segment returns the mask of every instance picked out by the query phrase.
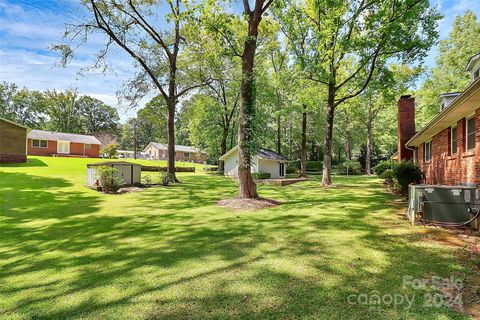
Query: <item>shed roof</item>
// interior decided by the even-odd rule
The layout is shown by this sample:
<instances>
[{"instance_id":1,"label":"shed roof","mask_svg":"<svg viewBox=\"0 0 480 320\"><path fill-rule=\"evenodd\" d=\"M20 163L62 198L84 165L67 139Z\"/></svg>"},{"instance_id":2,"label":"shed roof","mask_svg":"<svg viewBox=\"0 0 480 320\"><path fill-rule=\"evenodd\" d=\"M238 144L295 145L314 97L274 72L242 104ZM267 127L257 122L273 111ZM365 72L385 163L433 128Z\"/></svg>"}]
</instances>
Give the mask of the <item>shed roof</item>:
<instances>
[{"instance_id":1,"label":"shed roof","mask_svg":"<svg viewBox=\"0 0 480 320\"><path fill-rule=\"evenodd\" d=\"M39 130L31 130L28 134L27 138L34 139L39 139L59 141L67 141L77 143L94 144L101 145L101 142L95 137L90 135L86 135L67 133L49 131Z\"/></svg>"},{"instance_id":2,"label":"shed roof","mask_svg":"<svg viewBox=\"0 0 480 320\"><path fill-rule=\"evenodd\" d=\"M266 160L287 161L289 161L288 160L276 152L272 150L263 148L259 148L256 155L261 159ZM236 146L230 150L225 154L221 157L220 156L219 160L224 160L238 150L238 146Z\"/></svg>"},{"instance_id":3,"label":"shed roof","mask_svg":"<svg viewBox=\"0 0 480 320\"><path fill-rule=\"evenodd\" d=\"M7 122L16 126L24 128L28 130L30 129L26 126L15 122L4 118L1 118L0 116L0 120Z\"/></svg>"},{"instance_id":4,"label":"shed roof","mask_svg":"<svg viewBox=\"0 0 480 320\"><path fill-rule=\"evenodd\" d=\"M196 153L206 153L199 149L191 146L177 145L175 145L175 151L189 152ZM155 148L163 150L167 150L168 149L168 145L154 142L150 142L149 145L153 145Z\"/></svg>"},{"instance_id":5,"label":"shed roof","mask_svg":"<svg viewBox=\"0 0 480 320\"><path fill-rule=\"evenodd\" d=\"M100 162L87 164L87 167L91 167L109 165L126 165L141 166L140 164L124 161L103 161L105 162Z\"/></svg>"}]
</instances>

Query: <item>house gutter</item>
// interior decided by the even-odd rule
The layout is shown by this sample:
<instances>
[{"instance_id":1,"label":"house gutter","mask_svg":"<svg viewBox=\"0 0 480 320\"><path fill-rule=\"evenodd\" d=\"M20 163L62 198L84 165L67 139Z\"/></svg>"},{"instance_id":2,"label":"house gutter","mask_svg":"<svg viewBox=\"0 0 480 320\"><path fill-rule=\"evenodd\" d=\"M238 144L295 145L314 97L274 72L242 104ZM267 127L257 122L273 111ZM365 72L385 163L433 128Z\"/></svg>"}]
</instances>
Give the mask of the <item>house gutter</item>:
<instances>
[{"instance_id":1,"label":"house gutter","mask_svg":"<svg viewBox=\"0 0 480 320\"><path fill-rule=\"evenodd\" d=\"M414 144L415 140L420 139L425 133L429 129L433 127L457 109L460 105L480 88L480 78L477 78L474 82L469 85L466 89L451 102L449 106L445 109L432 120L423 128L407 141L405 145L407 149L418 146L425 141L439 133L431 134L427 135L426 137L416 144ZM446 128L441 128L440 131Z\"/></svg>"}]
</instances>

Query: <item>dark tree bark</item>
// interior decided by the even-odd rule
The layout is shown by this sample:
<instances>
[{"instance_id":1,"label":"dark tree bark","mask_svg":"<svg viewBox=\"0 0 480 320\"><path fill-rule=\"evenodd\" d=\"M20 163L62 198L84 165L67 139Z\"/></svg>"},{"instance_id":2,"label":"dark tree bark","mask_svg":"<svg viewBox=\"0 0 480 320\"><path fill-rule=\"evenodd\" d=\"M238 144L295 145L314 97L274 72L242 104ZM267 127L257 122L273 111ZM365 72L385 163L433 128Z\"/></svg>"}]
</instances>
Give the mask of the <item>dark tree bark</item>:
<instances>
[{"instance_id":1,"label":"dark tree bark","mask_svg":"<svg viewBox=\"0 0 480 320\"><path fill-rule=\"evenodd\" d=\"M254 128L253 119L255 112L255 102L254 61L257 46L258 28L262 18L262 15L266 10L273 0L269 0L265 4L265 0L255 0L254 10L251 10L248 0L243 0L244 8L244 12L248 20L248 28L247 37L244 43L244 49L241 57L242 63L242 78L241 89L238 130L239 159L238 158L239 198L259 198L256 189L256 185L252 177L251 170L253 131Z\"/></svg>"},{"instance_id":2,"label":"dark tree bark","mask_svg":"<svg viewBox=\"0 0 480 320\"><path fill-rule=\"evenodd\" d=\"M331 185L332 182L331 177L332 153L333 128L335 108L335 84L330 82L328 89L327 109L326 126L326 130L324 148L323 168L322 181L322 185L325 186Z\"/></svg>"},{"instance_id":3,"label":"dark tree bark","mask_svg":"<svg viewBox=\"0 0 480 320\"><path fill-rule=\"evenodd\" d=\"M281 118L279 113L277 116L277 153L280 154L281 154Z\"/></svg>"},{"instance_id":4,"label":"dark tree bark","mask_svg":"<svg viewBox=\"0 0 480 320\"><path fill-rule=\"evenodd\" d=\"M371 175L371 164L372 144L372 122L370 118L367 121L367 140L366 149L365 168L365 174L370 175Z\"/></svg>"},{"instance_id":5,"label":"dark tree bark","mask_svg":"<svg viewBox=\"0 0 480 320\"><path fill-rule=\"evenodd\" d=\"M307 153L306 144L307 118L306 106L304 104L303 108L302 119L302 131L301 138L302 136L301 143L301 171L300 176L302 177L306 177L306 163Z\"/></svg>"}]
</instances>

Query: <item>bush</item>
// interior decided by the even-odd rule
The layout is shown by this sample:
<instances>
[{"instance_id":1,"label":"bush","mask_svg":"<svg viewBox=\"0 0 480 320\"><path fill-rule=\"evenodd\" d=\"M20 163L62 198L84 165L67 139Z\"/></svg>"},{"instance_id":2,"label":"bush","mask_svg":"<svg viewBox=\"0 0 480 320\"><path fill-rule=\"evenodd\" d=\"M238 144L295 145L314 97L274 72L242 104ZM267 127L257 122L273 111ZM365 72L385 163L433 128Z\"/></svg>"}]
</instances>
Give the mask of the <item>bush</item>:
<instances>
[{"instance_id":1,"label":"bush","mask_svg":"<svg viewBox=\"0 0 480 320\"><path fill-rule=\"evenodd\" d=\"M160 179L162 183L164 186L168 186L171 183L175 183L175 175L172 173L165 172L161 172L160 175Z\"/></svg>"},{"instance_id":2,"label":"bush","mask_svg":"<svg viewBox=\"0 0 480 320\"><path fill-rule=\"evenodd\" d=\"M287 163L286 173L289 174L291 174L296 173L300 171L300 161L292 161Z\"/></svg>"},{"instance_id":3,"label":"bush","mask_svg":"<svg viewBox=\"0 0 480 320\"><path fill-rule=\"evenodd\" d=\"M269 173L264 172L260 172L258 173L253 173L252 175L254 179L267 179L271 178L271 174Z\"/></svg>"},{"instance_id":4,"label":"bush","mask_svg":"<svg viewBox=\"0 0 480 320\"><path fill-rule=\"evenodd\" d=\"M120 188L124 183L122 179L117 175L118 170L109 166L99 166L96 171L97 178L99 179L101 185L104 192L114 192Z\"/></svg>"},{"instance_id":5,"label":"bush","mask_svg":"<svg viewBox=\"0 0 480 320\"><path fill-rule=\"evenodd\" d=\"M109 144L100 150L100 154L104 154L107 158L116 158L117 150L119 146L117 143L111 143Z\"/></svg>"},{"instance_id":6,"label":"bush","mask_svg":"<svg viewBox=\"0 0 480 320\"><path fill-rule=\"evenodd\" d=\"M420 168L411 161L403 161L397 164L393 168L393 172L395 179L398 183L398 188L401 193L405 195L408 191L408 186L413 183L418 184L422 182L424 176Z\"/></svg>"},{"instance_id":7,"label":"bush","mask_svg":"<svg viewBox=\"0 0 480 320\"><path fill-rule=\"evenodd\" d=\"M318 172L322 171L323 167L323 162L321 161L306 161L306 171L311 171Z\"/></svg>"},{"instance_id":8,"label":"bush","mask_svg":"<svg viewBox=\"0 0 480 320\"><path fill-rule=\"evenodd\" d=\"M343 175L347 174L356 175L361 173L362 169L361 165L358 161L352 160L348 160L340 164L339 169L340 174L344 174ZM348 173L347 171L348 169Z\"/></svg>"},{"instance_id":9,"label":"bush","mask_svg":"<svg viewBox=\"0 0 480 320\"><path fill-rule=\"evenodd\" d=\"M394 173L392 169L388 169L384 171L383 172L380 177L385 180L385 183L389 185L389 186L393 188L394 183L395 179L395 177Z\"/></svg>"},{"instance_id":10,"label":"bush","mask_svg":"<svg viewBox=\"0 0 480 320\"><path fill-rule=\"evenodd\" d=\"M150 175L146 175L143 177L145 184L146 184L148 185L152 183L152 179Z\"/></svg>"},{"instance_id":11,"label":"bush","mask_svg":"<svg viewBox=\"0 0 480 320\"><path fill-rule=\"evenodd\" d=\"M385 161L381 161L376 165L373 168L373 172L379 176L380 178L386 170L393 170L393 168L397 163L393 161L387 160Z\"/></svg>"}]
</instances>

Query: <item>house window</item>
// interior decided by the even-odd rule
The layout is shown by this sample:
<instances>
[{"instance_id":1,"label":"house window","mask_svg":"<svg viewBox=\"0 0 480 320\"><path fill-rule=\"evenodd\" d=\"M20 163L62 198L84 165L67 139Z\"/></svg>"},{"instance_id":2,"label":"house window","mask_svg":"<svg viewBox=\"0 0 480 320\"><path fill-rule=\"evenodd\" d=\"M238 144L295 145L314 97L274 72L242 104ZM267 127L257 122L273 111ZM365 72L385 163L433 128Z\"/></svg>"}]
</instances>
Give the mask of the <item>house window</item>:
<instances>
[{"instance_id":1,"label":"house window","mask_svg":"<svg viewBox=\"0 0 480 320\"><path fill-rule=\"evenodd\" d=\"M430 161L431 159L431 154L432 142L431 140L429 141L424 143L424 160L426 161Z\"/></svg>"},{"instance_id":2,"label":"house window","mask_svg":"<svg viewBox=\"0 0 480 320\"><path fill-rule=\"evenodd\" d=\"M85 149L91 149L91 144L85 144L84 147L85 145Z\"/></svg>"},{"instance_id":3,"label":"house window","mask_svg":"<svg viewBox=\"0 0 480 320\"><path fill-rule=\"evenodd\" d=\"M457 154L457 127L452 127L451 130L451 154L453 155Z\"/></svg>"},{"instance_id":4,"label":"house window","mask_svg":"<svg viewBox=\"0 0 480 320\"><path fill-rule=\"evenodd\" d=\"M32 147L37 148L47 148L48 146L48 141L46 140L32 139Z\"/></svg>"},{"instance_id":5,"label":"house window","mask_svg":"<svg viewBox=\"0 0 480 320\"><path fill-rule=\"evenodd\" d=\"M188 152L184 152L184 156L185 158L189 158L189 156L190 156Z\"/></svg>"},{"instance_id":6,"label":"house window","mask_svg":"<svg viewBox=\"0 0 480 320\"><path fill-rule=\"evenodd\" d=\"M66 141L57 141L57 153L68 154L70 153L70 142Z\"/></svg>"},{"instance_id":7,"label":"house window","mask_svg":"<svg viewBox=\"0 0 480 320\"><path fill-rule=\"evenodd\" d=\"M475 121L475 117L473 117L467 120L467 122L466 131L466 150L473 150L475 147L475 138L476 128Z\"/></svg>"}]
</instances>

